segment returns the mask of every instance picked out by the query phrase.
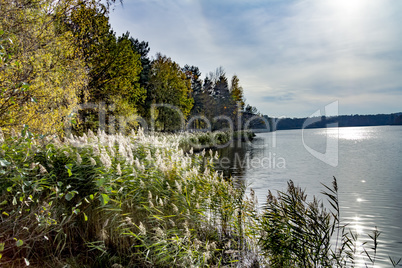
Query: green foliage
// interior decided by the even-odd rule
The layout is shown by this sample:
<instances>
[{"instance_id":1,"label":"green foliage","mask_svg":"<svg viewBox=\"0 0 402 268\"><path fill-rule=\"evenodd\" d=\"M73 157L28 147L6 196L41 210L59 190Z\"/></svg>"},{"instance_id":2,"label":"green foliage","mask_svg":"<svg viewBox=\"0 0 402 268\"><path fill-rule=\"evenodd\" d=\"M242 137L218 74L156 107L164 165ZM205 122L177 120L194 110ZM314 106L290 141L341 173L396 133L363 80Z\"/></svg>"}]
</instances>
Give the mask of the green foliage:
<instances>
[{"instance_id":1,"label":"green foliage","mask_svg":"<svg viewBox=\"0 0 402 268\"><path fill-rule=\"evenodd\" d=\"M73 32L75 42L78 46L78 52L83 55L88 72L89 78L88 85L81 94L81 101L89 101L93 103L103 103L108 105L106 116L111 120L116 119L115 124L120 124L116 127L123 127L132 128L134 125L123 126L121 122L127 123L127 119L136 114L138 109L145 99L146 91L140 84L140 74L142 70L142 65L141 57L128 33L124 34L117 38L115 34L111 29L107 15L107 7L95 2L91 4L83 3L78 8L73 11L71 15L65 19L65 26ZM96 110L84 110L80 111L81 123L81 129L93 129L97 128L98 120Z\"/></svg>"},{"instance_id":2,"label":"green foliage","mask_svg":"<svg viewBox=\"0 0 402 268\"><path fill-rule=\"evenodd\" d=\"M330 240L332 236L333 228L331 228L331 215L323 206L323 204L315 199L310 202L306 201L307 196L299 187L295 187L291 180L286 193L280 193L276 199L269 191L266 204L264 211L262 226L264 233L261 239L261 245L269 256L273 267L327 267L331 266L330 252L331 248Z\"/></svg>"},{"instance_id":3,"label":"green foliage","mask_svg":"<svg viewBox=\"0 0 402 268\"><path fill-rule=\"evenodd\" d=\"M150 114L151 119L156 119L157 127L162 130L174 130L181 127L181 118L186 118L189 114L193 105L193 99L190 95L191 86L185 75L178 64L167 57L160 54L157 54L155 59L152 64L151 72L147 89L148 93L147 99L150 106L152 109L152 104L163 105L165 106L156 107L158 113ZM172 109L172 106L177 107L179 111ZM164 105L164 104L171 106L169 107ZM157 116L157 118L151 118Z\"/></svg>"}]
</instances>

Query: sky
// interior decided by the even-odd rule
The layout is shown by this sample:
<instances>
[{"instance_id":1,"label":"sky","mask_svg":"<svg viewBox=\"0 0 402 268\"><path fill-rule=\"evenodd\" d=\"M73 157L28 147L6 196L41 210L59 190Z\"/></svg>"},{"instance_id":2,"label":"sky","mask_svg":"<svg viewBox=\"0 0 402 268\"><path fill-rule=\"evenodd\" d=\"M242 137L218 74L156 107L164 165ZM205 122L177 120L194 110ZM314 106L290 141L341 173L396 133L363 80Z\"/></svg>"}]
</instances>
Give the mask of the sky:
<instances>
[{"instance_id":1,"label":"sky","mask_svg":"<svg viewBox=\"0 0 402 268\"><path fill-rule=\"evenodd\" d=\"M113 29L119 36L129 30L132 37L148 42L151 50L149 55L153 56L159 52L171 58L182 67L187 64L197 66L204 76L222 65L229 80L235 74L239 77L247 103L255 107L263 114L279 117L306 117L332 103L338 102L338 114L372 114L402 112L402 1L398 0L207 0L124 0L123 5L117 4L110 15L110 22Z\"/></svg>"}]
</instances>

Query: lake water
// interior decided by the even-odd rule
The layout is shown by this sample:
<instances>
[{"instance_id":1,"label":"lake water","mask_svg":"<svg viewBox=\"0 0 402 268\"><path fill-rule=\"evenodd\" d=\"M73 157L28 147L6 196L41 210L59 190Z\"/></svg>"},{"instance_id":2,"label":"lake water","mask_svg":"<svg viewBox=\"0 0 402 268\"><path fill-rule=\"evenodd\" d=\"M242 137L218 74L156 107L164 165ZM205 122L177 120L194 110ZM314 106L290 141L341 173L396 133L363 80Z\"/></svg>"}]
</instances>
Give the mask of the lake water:
<instances>
[{"instance_id":1,"label":"lake water","mask_svg":"<svg viewBox=\"0 0 402 268\"><path fill-rule=\"evenodd\" d=\"M273 133L259 133L252 143L243 143L239 146L230 146L220 150L221 162L217 167L226 173L238 178L255 190L260 204L264 204L268 188L274 193L278 191L285 191L289 180L293 180L294 184L302 187L310 197L314 195L322 200L326 198L320 193L324 188L321 183L332 186L333 175L337 178L339 190L342 223L349 223L349 227L358 233L360 242L366 241L376 226L381 232L377 254L376 267L392 267L389 260L388 256L398 259L402 257L402 126L379 126L377 127L359 127L316 129L277 131Z\"/></svg>"}]
</instances>

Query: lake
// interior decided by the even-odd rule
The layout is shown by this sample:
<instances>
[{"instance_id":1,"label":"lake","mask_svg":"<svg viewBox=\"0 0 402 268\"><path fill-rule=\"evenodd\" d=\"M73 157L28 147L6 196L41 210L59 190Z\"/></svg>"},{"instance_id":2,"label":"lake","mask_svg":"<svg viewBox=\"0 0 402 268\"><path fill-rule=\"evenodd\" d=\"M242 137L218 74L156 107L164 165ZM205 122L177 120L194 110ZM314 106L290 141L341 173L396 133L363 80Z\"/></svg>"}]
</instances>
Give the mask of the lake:
<instances>
[{"instance_id":1,"label":"lake","mask_svg":"<svg viewBox=\"0 0 402 268\"><path fill-rule=\"evenodd\" d=\"M259 133L251 143L234 144L219 151L221 158L218 168L226 174L236 177L256 192L260 205L264 205L268 189L274 193L278 191L285 191L289 180L293 180L294 184L302 187L310 197L314 195L320 199L326 199L320 192L325 189L321 183L331 186L334 175L338 182L342 223L349 223L349 227L360 235L359 242L366 241L376 226L381 232L377 254L376 267L392 267L389 260L388 256L398 259L402 257L402 126L378 126L376 127L356 127L317 129L293 130L286 130L269 133Z\"/></svg>"}]
</instances>

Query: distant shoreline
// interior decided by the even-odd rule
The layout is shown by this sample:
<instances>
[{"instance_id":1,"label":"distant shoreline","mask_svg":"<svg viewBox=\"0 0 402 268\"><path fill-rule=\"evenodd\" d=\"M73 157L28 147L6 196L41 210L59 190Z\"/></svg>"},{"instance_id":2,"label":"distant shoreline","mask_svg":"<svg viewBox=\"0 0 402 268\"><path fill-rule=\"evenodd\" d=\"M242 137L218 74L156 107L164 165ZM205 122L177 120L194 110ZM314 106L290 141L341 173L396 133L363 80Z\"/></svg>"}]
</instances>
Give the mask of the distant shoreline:
<instances>
[{"instance_id":1,"label":"distant shoreline","mask_svg":"<svg viewBox=\"0 0 402 268\"><path fill-rule=\"evenodd\" d=\"M327 116L304 118L283 118L281 119L264 116L265 122L258 125L251 130L256 133L266 132L270 132L278 130L305 129L316 128L339 127L354 127L398 125L402 125L402 113L394 113L392 114L362 115L346 115L326 117ZM269 124L269 128L266 128L267 124Z\"/></svg>"}]
</instances>

